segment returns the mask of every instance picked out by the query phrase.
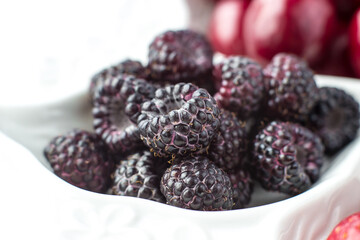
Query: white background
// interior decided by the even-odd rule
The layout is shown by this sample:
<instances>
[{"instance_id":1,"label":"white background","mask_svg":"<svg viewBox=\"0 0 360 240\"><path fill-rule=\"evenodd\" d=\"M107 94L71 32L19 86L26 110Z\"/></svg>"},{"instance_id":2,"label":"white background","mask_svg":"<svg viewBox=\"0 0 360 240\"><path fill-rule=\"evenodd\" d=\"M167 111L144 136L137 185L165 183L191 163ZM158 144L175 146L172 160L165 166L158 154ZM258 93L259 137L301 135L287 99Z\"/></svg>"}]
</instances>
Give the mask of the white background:
<instances>
[{"instance_id":1,"label":"white background","mask_svg":"<svg viewBox=\"0 0 360 240\"><path fill-rule=\"evenodd\" d=\"M186 1L178 0L80 0L13 0L0 2L0 103L19 104L39 102L78 92L80 90L87 88L91 76L98 71L127 58L132 58L146 62L148 45L157 33L170 29L177 29L187 27L187 20Z\"/></svg>"}]
</instances>

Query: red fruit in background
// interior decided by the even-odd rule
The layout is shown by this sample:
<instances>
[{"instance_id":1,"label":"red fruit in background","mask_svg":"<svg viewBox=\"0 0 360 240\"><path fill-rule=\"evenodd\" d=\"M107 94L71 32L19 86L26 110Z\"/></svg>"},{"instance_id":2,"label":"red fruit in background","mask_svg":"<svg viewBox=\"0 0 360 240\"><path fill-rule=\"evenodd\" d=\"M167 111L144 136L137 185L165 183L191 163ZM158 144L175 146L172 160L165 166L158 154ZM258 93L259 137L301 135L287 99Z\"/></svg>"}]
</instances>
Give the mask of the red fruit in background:
<instances>
[{"instance_id":1,"label":"red fruit in background","mask_svg":"<svg viewBox=\"0 0 360 240\"><path fill-rule=\"evenodd\" d=\"M351 19L357 8L360 7L360 0L332 0L335 6L337 14L338 14L339 18L346 21Z\"/></svg>"},{"instance_id":2,"label":"red fruit in background","mask_svg":"<svg viewBox=\"0 0 360 240\"><path fill-rule=\"evenodd\" d=\"M325 57L323 61L315 66L313 66L313 70L318 74L329 75L341 76L350 77L354 77L354 71L352 70L350 58L349 53L349 45L348 26L347 24L339 25L336 31L336 37L334 37L325 54L324 55Z\"/></svg>"},{"instance_id":3,"label":"red fruit in background","mask_svg":"<svg viewBox=\"0 0 360 240\"><path fill-rule=\"evenodd\" d=\"M245 17L243 35L247 55L264 64L268 62L276 53L282 52L286 52L295 54L306 60L311 66L321 61L326 48L334 34L334 27L336 24L335 8L329 0L255 0L250 4Z\"/></svg>"},{"instance_id":4,"label":"red fruit in background","mask_svg":"<svg viewBox=\"0 0 360 240\"><path fill-rule=\"evenodd\" d=\"M227 55L240 55L244 54L243 37L243 24L244 16L250 2L250 0L225 0L217 3L213 11L210 23L209 31L208 35L211 43L215 51L217 51Z\"/></svg>"},{"instance_id":5,"label":"red fruit in background","mask_svg":"<svg viewBox=\"0 0 360 240\"><path fill-rule=\"evenodd\" d=\"M352 214L344 219L336 226L328 237L327 240L360 240L360 212Z\"/></svg>"},{"instance_id":6,"label":"red fruit in background","mask_svg":"<svg viewBox=\"0 0 360 240\"><path fill-rule=\"evenodd\" d=\"M351 62L354 70L358 78L359 76L360 78L360 10L359 8L353 17L351 21L349 32L349 42L350 52Z\"/></svg>"},{"instance_id":7,"label":"red fruit in background","mask_svg":"<svg viewBox=\"0 0 360 240\"><path fill-rule=\"evenodd\" d=\"M215 5L215 0L186 0L185 2L187 6L188 12L188 28L203 34L207 33L211 15L213 11L213 9Z\"/></svg>"}]
</instances>

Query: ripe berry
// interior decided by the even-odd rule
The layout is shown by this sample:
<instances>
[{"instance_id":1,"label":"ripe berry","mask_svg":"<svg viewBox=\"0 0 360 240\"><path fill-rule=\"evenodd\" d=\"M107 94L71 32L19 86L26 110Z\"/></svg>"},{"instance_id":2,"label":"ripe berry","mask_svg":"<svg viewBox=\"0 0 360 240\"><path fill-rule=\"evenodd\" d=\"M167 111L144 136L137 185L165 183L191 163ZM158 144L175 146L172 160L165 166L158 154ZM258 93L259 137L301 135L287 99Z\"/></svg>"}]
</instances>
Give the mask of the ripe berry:
<instances>
[{"instance_id":1,"label":"ripe berry","mask_svg":"<svg viewBox=\"0 0 360 240\"><path fill-rule=\"evenodd\" d=\"M178 163L176 163L166 170L161 180L160 188L166 199L168 205L189 209L207 211L230 210L233 205L233 194L232 185L228 175L223 170L219 168L213 163L203 156L196 157L191 157L183 159Z\"/></svg>"},{"instance_id":2,"label":"ripe berry","mask_svg":"<svg viewBox=\"0 0 360 240\"><path fill-rule=\"evenodd\" d=\"M325 152L329 154L333 154L342 149L345 145L353 140L357 135L360 120L359 105L355 99L344 91L340 89L329 87L323 87L319 89L320 99L315 106L310 115L309 120L309 127L320 136L325 147Z\"/></svg>"},{"instance_id":3,"label":"ripe berry","mask_svg":"<svg viewBox=\"0 0 360 240\"><path fill-rule=\"evenodd\" d=\"M262 102L264 99L265 91L263 75L261 66L259 64L248 58L239 56L233 56L225 59L221 64L221 84L218 93L216 93L215 98L220 106L228 110L237 114L240 119L245 120L256 115L262 106Z\"/></svg>"},{"instance_id":4,"label":"ripe berry","mask_svg":"<svg viewBox=\"0 0 360 240\"><path fill-rule=\"evenodd\" d=\"M51 140L44 150L44 154L54 171L56 175L73 185L84 189L96 192L103 193L107 191L110 185L110 175L113 170L114 164L114 157L110 156L105 144L96 135L83 130L75 129L65 134L57 136Z\"/></svg>"},{"instance_id":5,"label":"ripe berry","mask_svg":"<svg viewBox=\"0 0 360 240\"><path fill-rule=\"evenodd\" d=\"M319 178L321 166L323 165L324 158L323 156L324 148L319 137L309 130L297 124L286 122L273 121L257 134L254 142L253 159L250 163L255 177L265 189L275 191L283 192L292 195L298 194L306 190Z\"/></svg>"},{"instance_id":6,"label":"ripe berry","mask_svg":"<svg viewBox=\"0 0 360 240\"><path fill-rule=\"evenodd\" d=\"M267 93L266 109L268 117L285 121L294 121L302 123L306 121L310 112L318 99L318 90L313 73L304 61L298 58L294 55L281 53L276 55L264 70L265 86Z\"/></svg>"},{"instance_id":7,"label":"ripe berry","mask_svg":"<svg viewBox=\"0 0 360 240\"><path fill-rule=\"evenodd\" d=\"M216 165L226 171L236 168L244 162L247 152L248 143L245 122L241 122L234 114L228 111L223 110L220 115L220 126L219 131L217 135L211 143L208 151L208 155L209 159L213 161Z\"/></svg>"},{"instance_id":8,"label":"ripe berry","mask_svg":"<svg viewBox=\"0 0 360 240\"><path fill-rule=\"evenodd\" d=\"M232 209L240 209L245 207L250 202L252 193L253 193L253 182L252 178L250 174L247 170L239 168L238 168L228 171L228 172L233 189L233 200L234 204Z\"/></svg>"},{"instance_id":9,"label":"ripe berry","mask_svg":"<svg viewBox=\"0 0 360 240\"><path fill-rule=\"evenodd\" d=\"M152 200L159 202L165 203L165 199L160 190L160 179L167 167L166 161L159 159L154 158L150 152L146 151L142 151L130 156L126 159L121 160L120 164L116 168L113 178L113 182L112 193L116 195L125 196L130 196L142 198Z\"/></svg>"},{"instance_id":10,"label":"ripe berry","mask_svg":"<svg viewBox=\"0 0 360 240\"><path fill-rule=\"evenodd\" d=\"M140 131L140 135L145 144L150 147L152 152L157 156L163 157L170 156L183 156L206 151L212 140L215 136L220 126L220 122L219 117L220 111L215 101L205 89L198 88L194 85L189 83L178 83L178 84L158 89L155 94L155 98L146 102L141 105L141 114L138 119L138 126Z\"/></svg>"},{"instance_id":11,"label":"ripe berry","mask_svg":"<svg viewBox=\"0 0 360 240\"><path fill-rule=\"evenodd\" d=\"M90 94L91 98L93 98L96 90L95 89L100 86L103 85L106 80L106 79L115 77L121 74L133 75L134 76L138 78L146 78L146 71L141 62L133 60L127 59L117 64L105 69L104 69L96 74L91 78L90 89Z\"/></svg>"},{"instance_id":12,"label":"ripe berry","mask_svg":"<svg viewBox=\"0 0 360 240\"><path fill-rule=\"evenodd\" d=\"M174 83L183 82L191 82L204 76L210 75L212 67L212 61L213 51L207 39L201 34L191 30L180 30L178 31L167 31L157 36L149 46L148 63L148 68L150 72L150 78L157 81L162 81Z\"/></svg>"},{"instance_id":13,"label":"ripe berry","mask_svg":"<svg viewBox=\"0 0 360 240\"><path fill-rule=\"evenodd\" d=\"M138 129L133 127L126 128L130 125L129 119L134 123L140 113L140 104L144 101L151 99L154 95L155 91L155 87L153 85L142 79L138 79L130 75L119 75L108 79L96 89L94 100L94 104L92 112L94 118L93 123L96 134L102 138L108 145L111 151L116 153L129 154L143 147Z\"/></svg>"}]
</instances>

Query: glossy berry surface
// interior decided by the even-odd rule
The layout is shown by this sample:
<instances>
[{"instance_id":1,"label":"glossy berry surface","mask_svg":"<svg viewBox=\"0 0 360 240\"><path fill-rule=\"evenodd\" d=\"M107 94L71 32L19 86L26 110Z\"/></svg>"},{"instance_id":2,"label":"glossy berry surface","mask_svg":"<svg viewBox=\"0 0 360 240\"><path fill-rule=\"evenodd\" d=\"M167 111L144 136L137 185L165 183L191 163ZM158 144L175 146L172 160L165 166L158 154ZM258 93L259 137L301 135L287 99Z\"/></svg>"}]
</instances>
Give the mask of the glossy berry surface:
<instances>
[{"instance_id":1,"label":"glossy berry surface","mask_svg":"<svg viewBox=\"0 0 360 240\"><path fill-rule=\"evenodd\" d=\"M319 89L320 98L310 115L309 121L311 129L320 136L325 147L325 152L329 154L334 154L355 138L359 128L360 113L359 115L359 104L353 97L341 89L330 87L323 87Z\"/></svg>"},{"instance_id":2,"label":"glossy berry surface","mask_svg":"<svg viewBox=\"0 0 360 240\"><path fill-rule=\"evenodd\" d=\"M209 159L213 161L216 165L226 171L233 169L237 167L242 164L245 160L248 148L248 142L246 130L245 125L246 123L239 120L236 115L228 111L223 110L220 115L220 127L217 136L215 136L213 141L212 141L208 151L208 155Z\"/></svg>"},{"instance_id":3,"label":"glossy berry surface","mask_svg":"<svg viewBox=\"0 0 360 240\"><path fill-rule=\"evenodd\" d=\"M142 63L138 61L129 59L127 59L117 64L104 69L94 75L91 79L90 88L90 92L91 98L93 98L95 93L95 89L99 86L103 85L106 80L106 79L115 77L121 74L133 75L134 76L138 78L146 78L146 70Z\"/></svg>"},{"instance_id":4,"label":"glossy berry surface","mask_svg":"<svg viewBox=\"0 0 360 240\"><path fill-rule=\"evenodd\" d=\"M167 31L155 37L155 38L149 47L148 60L149 77L156 81L163 81L172 83L196 81L197 78L200 78L211 73L213 51L210 44L206 38L206 37L201 34L191 30L180 30L176 31Z\"/></svg>"},{"instance_id":5,"label":"glossy berry surface","mask_svg":"<svg viewBox=\"0 0 360 240\"><path fill-rule=\"evenodd\" d=\"M161 180L160 188L166 199L167 204L178 207L196 210L209 211L230 210L233 205L233 193L230 179L228 175L205 157L200 156L198 157L192 157L180 160L180 163L176 163L166 170Z\"/></svg>"},{"instance_id":6,"label":"glossy berry surface","mask_svg":"<svg viewBox=\"0 0 360 240\"><path fill-rule=\"evenodd\" d=\"M167 167L166 162L159 159L155 159L150 152L146 151L141 151L133 155L130 155L127 159L121 160L119 165L117 165L116 169L113 176L113 182L112 193L116 195L137 197L155 201L165 203L165 199L160 190L160 179Z\"/></svg>"},{"instance_id":7,"label":"glossy berry surface","mask_svg":"<svg viewBox=\"0 0 360 240\"><path fill-rule=\"evenodd\" d=\"M320 170L324 161L324 148L319 137L306 128L293 123L273 121L257 134L254 142L253 159L251 163L255 177L265 189L295 195L305 191L320 177Z\"/></svg>"},{"instance_id":8,"label":"glossy berry surface","mask_svg":"<svg viewBox=\"0 0 360 240\"><path fill-rule=\"evenodd\" d=\"M220 87L214 98L216 99L220 106L236 114L240 119L245 120L256 115L260 109L265 95L265 90L262 67L254 61L248 58L240 56L232 56L227 58L221 63L219 63L221 70L221 82Z\"/></svg>"},{"instance_id":9,"label":"glossy berry surface","mask_svg":"<svg viewBox=\"0 0 360 240\"><path fill-rule=\"evenodd\" d=\"M207 91L189 83L178 83L178 84L158 89L155 94L155 98L149 101L145 102L141 105L141 113L138 119L138 126L140 131L140 135L145 144L150 147L151 151L157 156L164 157L169 156L173 157L178 156L183 156L206 151L212 140L215 136L220 126L220 122L219 117L220 111L215 101Z\"/></svg>"},{"instance_id":10,"label":"glossy berry surface","mask_svg":"<svg viewBox=\"0 0 360 240\"><path fill-rule=\"evenodd\" d=\"M233 189L233 198L234 204L232 209L240 209L245 207L249 204L254 188L254 183L252 178L250 174L247 170L241 168L237 168L229 171L228 172Z\"/></svg>"},{"instance_id":11,"label":"glossy berry surface","mask_svg":"<svg viewBox=\"0 0 360 240\"><path fill-rule=\"evenodd\" d=\"M318 99L318 90L313 73L311 70L303 60L291 54L280 53L275 56L269 64L265 67L264 72L265 87L267 92L266 109L269 118L278 119L285 121L291 121L302 122L306 121L310 112Z\"/></svg>"},{"instance_id":12,"label":"glossy berry surface","mask_svg":"<svg viewBox=\"0 0 360 240\"><path fill-rule=\"evenodd\" d=\"M103 193L107 191L110 185L110 175L113 170L114 164L114 158L109 154L105 144L95 134L79 129L75 129L65 134L57 136L51 140L44 150L44 154L47 160L48 160L56 175L73 185L84 189L96 192Z\"/></svg>"},{"instance_id":13,"label":"glossy berry surface","mask_svg":"<svg viewBox=\"0 0 360 240\"><path fill-rule=\"evenodd\" d=\"M143 143L140 137L140 133L138 127L134 125L129 125L129 126L121 128L121 130L113 130L115 131L110 135L106 136L108 137L102 136L105 138L107 145L111 151L117 154L121 154L121 156L127 156L127 155L135 153L141 150L146 149L146 147Z\"/></svg>"},{"instance_id":14,"label":"glossy berry surface","mask_svg":"<svg viewBox=\"0 0 360 240\"><path fill-rule=\"evenodd\" d=\"M126 128L132 125L130 121L135 122L140 112L140 106L142 102L151 99L154 95L155 91L155 87L143 79L139 79L130 75L119 75L112 78L108 78L103 84L96 89L94 100L94 105L92 110L93 118L93 124L96 134L102 138L109 147L111 151L124 154L131 152L136 151L138 147L142 147L139 131L135 127Z\"/></svg>"}]
</instances>

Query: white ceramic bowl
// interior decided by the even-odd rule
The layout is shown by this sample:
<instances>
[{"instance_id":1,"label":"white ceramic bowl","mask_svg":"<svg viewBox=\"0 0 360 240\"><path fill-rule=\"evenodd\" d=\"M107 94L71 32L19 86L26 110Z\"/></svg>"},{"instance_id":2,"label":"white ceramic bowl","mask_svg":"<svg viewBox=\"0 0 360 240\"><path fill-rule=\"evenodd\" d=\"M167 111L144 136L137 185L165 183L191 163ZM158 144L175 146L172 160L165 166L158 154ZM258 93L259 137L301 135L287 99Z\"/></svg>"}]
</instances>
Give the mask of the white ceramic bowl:
<instances>
[{"instance_id":1,"label":"white ceramic bowl","mask_svg":"<svg viewBox=\"0 0 360 240\"><path fill-rule=\"evenodd\" d=\"M320 180L309 190L297 196L289 198L282 194L265 192L257 186L249 207L245 209L219 212L202 212L182 209L147 200L129 197L124 197L93 193L70 185L53 174L42 153L44 147L52 137L65 132L75 127L91 130L91 110L85 90L60 97L49 102L26 104L8 107L4 102L0 102L0 147L0 183L3 194L0 206L1 218L6 227L0 232L0 236L11 236L15 239L26 236L51 239L222 239L231 238L289 240L325 239L333 227L344 217L360 209L360 190L359 186L360 176L360 140L356 139L332 159L327 160ZM342 88L360 101L360 81L356 80L323 76L315 76L319 86L334 86Z\"/></svg>"}]
</instances>

